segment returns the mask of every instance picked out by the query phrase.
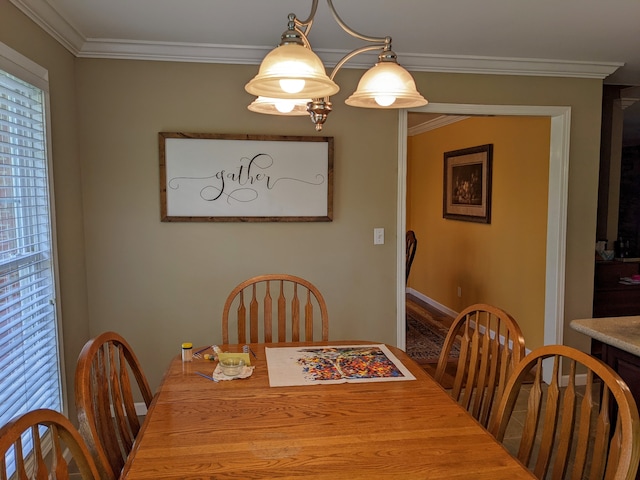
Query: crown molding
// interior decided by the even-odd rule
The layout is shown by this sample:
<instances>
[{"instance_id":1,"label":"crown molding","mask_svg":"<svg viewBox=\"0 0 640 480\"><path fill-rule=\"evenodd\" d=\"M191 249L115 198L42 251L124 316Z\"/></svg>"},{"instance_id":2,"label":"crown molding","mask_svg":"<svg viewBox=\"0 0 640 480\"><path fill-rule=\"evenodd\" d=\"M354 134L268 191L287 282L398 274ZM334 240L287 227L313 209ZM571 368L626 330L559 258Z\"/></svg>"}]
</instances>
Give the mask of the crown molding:
<instances>
[{"instance_id":1,"label":"crown molding","mask_svg":"<svg viewBox=\"0 0 640 480\"><path fill-rule=\"evenodd\" d=\"M621 63L564 61L545 59L538 59L441 55L398 53L402 66L412 72L427 72L562 77L604 79L624 64ZM190 62L258 65L273 47L204 44L173 43L129 41L102 39L88 39L77 54L78 57ZM336 50L315 49L315 51L329 69L349 52ZM377 54L362 54L346 63L343 68L370 68L377 60Z\"/></svg>"},{"instance_id":2,"label":"crown molding","mask_svg":"<svg viewBox=\"0 0 640 480\"><path fill-rule=\"evenodd\" d=\"M9 0L20 10L77 57L165 61L258 65L264 57L273 47L184 43L173 42L127 41L115 39L87 38L45 0ZM612 62L589 62L542 59L448 55L414 54L397 52L403 66L409 71L422 72L568 77L603 79L615 72L624 63ZM344 68L368 68L376 62L377 54L361 54L347 63ZM343 51L314 49L328 67L334 66L348 51Z\"/></svg>"},{"instance_id":3,"label":"crown molding","mask_svg":"<svg viewBox=\"0 0 640 480\"><path fill-rule=\"evenodd\" d=\"M404 67L413 71L424 71L437 72L512 75L566 77L604 79L625 64L618 62L591 62L564 60L525 58L470 56L453 55L449 56L441 55L424 55L402 54L401 59Z\"/></svg>"},{"instance_id":4,"label":"crown molding","mask_svg":"<svg viewBox=\"0 0 640 480\"><path fill-rule=\"evenodd\" d=\"M100 58L183 62L237 64L258 65L271 48L265 47L239 46L170 42L134 41L126 41L118 39L87 39L82 49L76 55L81 58Z\"/></svg>"},{"instance_id":5,"label":"crown molding","mask_svg":"<svg viewBox=\"0 0 640 480\"><path fill-rule=\"evenodd\" d=\"M447 115L443 115L433 119L416 125L408 129L408 135L413 136L437 129L445 126L465 120L471 117L469 116Z\"/></svg>"},{"instance_id":6,"label":"crown molding","mask_svg":"<svg viewBox=\"0 0 640 480\"><path fill-rule=\"evenodd\" d=\"M56 10L50 3L45 0L10 0L11 3L46 32L77 57L86 40L85 36Z\"/></svg>"}]
</instances>

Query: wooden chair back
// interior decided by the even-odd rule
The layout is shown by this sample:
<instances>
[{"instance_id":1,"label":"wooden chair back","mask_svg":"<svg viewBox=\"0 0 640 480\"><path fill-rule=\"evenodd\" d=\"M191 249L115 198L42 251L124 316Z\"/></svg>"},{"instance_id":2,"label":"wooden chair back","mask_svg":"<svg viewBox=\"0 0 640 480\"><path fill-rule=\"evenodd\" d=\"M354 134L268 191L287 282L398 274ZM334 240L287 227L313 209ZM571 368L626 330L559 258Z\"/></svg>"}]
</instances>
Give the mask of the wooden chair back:
<instances>
[{"instance_id":1,"label":"wooden chair back","mask_svg":"<svg viewBox=\"0 0 640 480\"><path fill-rule=\"evenodd\" d=\"M307 280L289 274L267 274L251 278L237 285L229 295L223 308L222 325L223 343L268 343L272 342L328 340L328 314L325 301L319 290ZM235 337L230 336L230 331L235 329L236 333Z\"/></svg>"},{"instance_id":2,"label":"wooden chair back","mask_svg":"<svg viewBox=\"0 0 640 480\"><path fill-rule=\"evenodd\" d=\"M465 309L456 317L449 330L440 354L435 376L436 381L442 384L454 348L459 351L451 393L454 399L471 413L483 426L487 427L498 404L507 381L515 367L525 355L525 342L520 328L511 315L499 308L485 304L474 304Z\"/></svg>"},{"instance_id":3,"label":"wooden chair back","mask_svg":"<svg viewBox=\"0 0 640 480\"><path fill-rule=\"evenodd\" d=\"M406 283L408 280L412 264L416 253L417 247L417 239L414 231L410 230L406 234L406 247L405 251L406 259L405 265Z\"/></svg>"},{"instance_id":4,"label":"wooden chair back","mask_svg":"<svg viewBox=\"0 0 640 480\"><path fill-rule=\"evenodd\" d=\"M126 340L116 332L105 332L87 342L79 355L75 377L75 399L79 423L79 429L96 463L102 480L113 480L118 478L140 429L140 423L135 409L134 394L140 394L147 407L151 404L153 396L145 376L134 352ZM131 378L132 374L135 384Z\"/></svg>"},{"instance_id":5,"label":"wooden chair back","mask_svg":"<svg viewBox=\"0 0 640 480\"><path fill-rule=\"evenodd\" d=\"M0 479L5 480L9 478L17 480L47 480L51 478L65 480L70 478L70 471L79 471L83 479L100 479L96 466L83 440L77 430L65 416L53 410L45 409L38 409L19 416L10 421L0 429ZM69 467L72 462L76 467ZM13 455L7 455L11 450Z\"/></svg>"},{"instance_id":6,"label":"wooden chair back","mask_svg":"<svg viewBox=\"0 0 640 480\"><path fill-rule=\"evenodd\" d=\"M504 442L516 402L526 408L524 429L520 426L516 431L521 432L517 456L538 478L569 479L604 479L629 480L635 478L640 457L640 423L636 403L628 387L615 371L599 360L585 353L568 346L552 345L539 348L530 353L518 366L507 384L491 430L499 441ZM552 379L548 387L542 380L544 358L552 363ZM579 395L576 376L586 376L585 394ZM522 388L523 379L530 377L533 371L535 378L528 394ZM526 399L518 399L522 391ZM561 387L561 380L566 383L566 387Z\"/></svg>"}]
</instances>

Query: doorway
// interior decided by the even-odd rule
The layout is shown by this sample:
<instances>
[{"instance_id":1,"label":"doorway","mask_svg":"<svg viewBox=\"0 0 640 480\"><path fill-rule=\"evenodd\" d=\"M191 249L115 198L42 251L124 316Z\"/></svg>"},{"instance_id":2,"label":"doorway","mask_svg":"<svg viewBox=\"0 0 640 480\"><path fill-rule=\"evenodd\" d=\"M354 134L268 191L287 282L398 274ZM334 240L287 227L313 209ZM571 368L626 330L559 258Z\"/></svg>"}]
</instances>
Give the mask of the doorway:
<instances>
[{"instance_id":1,"label":"doorway","mask_svg":"<svg viewBox=\"0 0 640 480\"><path fill-rule=\"evenodd\" d=\"M551 118L551 126L547 223L544 323L544 344L561 344L563 335L565 265L566 247L566 228L568 185L569 135L571 107L545 106L444 104L431 103L423 107L401 111L399 117L397 231L400 238L406 230L406 195L408 112L434 113L444 115L476 115L545 116ZM404 277L405 241L397 241L397 346L402 349L406 348L405 286Z\"/></svg>"}]
</instances>

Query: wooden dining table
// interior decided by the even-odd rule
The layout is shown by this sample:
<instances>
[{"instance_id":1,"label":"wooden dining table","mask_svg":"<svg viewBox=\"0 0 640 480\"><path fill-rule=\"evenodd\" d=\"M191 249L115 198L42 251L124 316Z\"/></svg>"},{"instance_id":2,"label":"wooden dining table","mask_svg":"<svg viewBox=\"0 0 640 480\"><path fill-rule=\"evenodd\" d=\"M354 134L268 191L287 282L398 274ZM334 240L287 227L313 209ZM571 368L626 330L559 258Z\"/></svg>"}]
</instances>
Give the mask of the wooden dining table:
<instances>
[{"instance_id":1,"label":"wooden dining table","mask_svg":"<svg viewBox=\"0 0 640 480\"><path fill-rule=\"evenodd\" d=\"M264 344L251 344L253 372L249 378L215 382L194 372L212 373L216 363L203 358L183 363L178 355L172 360L150 407L121 477L128 480L165 479L427 479L532 479L533 475L460 406L416 363L401 350L387 345L388 350L414 375L416 380L286 386L270 387ZM373 342L323 342L325 343L268 344L267 347L365 345L377 345ZM222 351L241 352L242 346L221 346Z\"/></svg>"}]
</instances>

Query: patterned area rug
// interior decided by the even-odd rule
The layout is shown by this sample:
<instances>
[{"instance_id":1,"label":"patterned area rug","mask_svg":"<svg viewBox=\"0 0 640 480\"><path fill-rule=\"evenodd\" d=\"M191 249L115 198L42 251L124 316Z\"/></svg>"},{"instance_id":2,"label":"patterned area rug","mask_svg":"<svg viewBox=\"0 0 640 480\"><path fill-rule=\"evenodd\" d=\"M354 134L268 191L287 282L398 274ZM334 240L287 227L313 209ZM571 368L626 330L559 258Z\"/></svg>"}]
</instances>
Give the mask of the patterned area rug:
<instances>
[{"instance_id":1,"label":"patterned area rug","mask_svg":"<svg viewBox=\"0 0 640 480\"><path fill-rule=\"evenodd\" d=\"M406 353L419 364L437 363L447 332L445 329L438 328L431 324L420 320L408 314L406 320L407 329L406 340ZM458 345L454 345L450 356L450 360L455 360L459 355Z\"/></svg>"}]
</instances>

